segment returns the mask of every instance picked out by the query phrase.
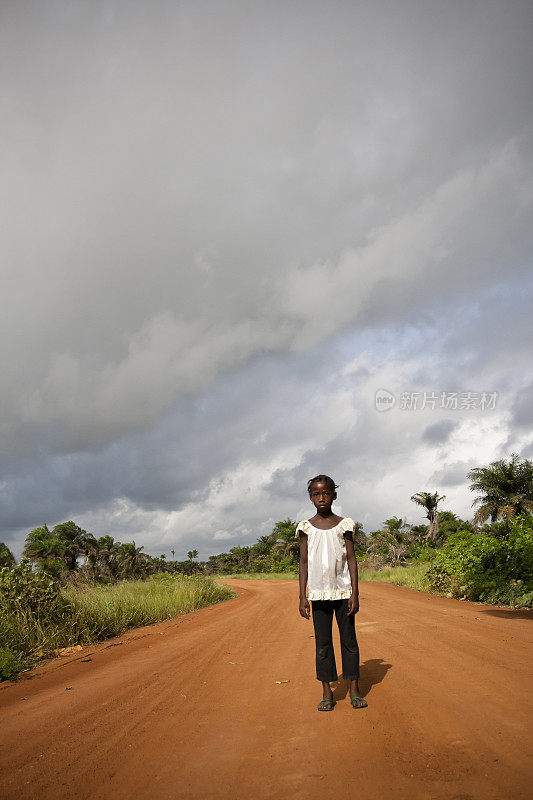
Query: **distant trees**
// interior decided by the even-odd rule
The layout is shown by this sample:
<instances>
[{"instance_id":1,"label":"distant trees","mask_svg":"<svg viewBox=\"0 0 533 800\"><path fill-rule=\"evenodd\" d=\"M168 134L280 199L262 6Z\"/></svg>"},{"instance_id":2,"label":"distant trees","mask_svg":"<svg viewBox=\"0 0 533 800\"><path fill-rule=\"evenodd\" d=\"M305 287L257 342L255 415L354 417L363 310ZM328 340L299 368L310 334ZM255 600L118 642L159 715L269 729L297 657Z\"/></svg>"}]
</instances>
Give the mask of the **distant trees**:
<instances>
[{"instance_id":1,"label":"distant trees","mask_svg":"<svg viewBox=\"0 0 533 800\"><path fill-rule=\"evenodd\" d=\"M288 518L276 523L270 534L260 536L254 545L236 546L230 549L229 553L222 553L209 558L207 568L209 572L218 572L224 574L247 572L255 573L264 572L285 572L296 571L298 567L299 543L295 538L296 522Z\"/></svg>"},{"instance_id":2,"label":"distant trees","mask_svg":"<svg viewBox=\"0 0 533 800\"><path fill-rule=\"evenodd\" d=\"M298 571L299 551L299 541L295 536L297 524L294 520L288 518L283 520L276 522L270 534L260 536L254 544L250 545L232 547L228 553L222 553L209 558L206 569L209 573L217 572L222 574L241 573L258 573L262 572L273 573L294 572ZM355 526L354 545L357 552L365 552L367 547L367 538L363 531L361 523L357 522Z\"/></svg>"},{"instance_id":3,"label":"distant trees","mask_svg":"<svg viewBox=\"0 0 533 800\"><path fill-rule=\"evenodd\" d=\"M32 530L27 536L22 558L31 562L41 571L64 578L77 574L92 580L111 582L125 578L146 576L159 571L178 572L188 575L199 572L228 574L232 573L293 572L298 570L299 541L295 538L296 522L289 517L276 522L270 534L262 534L254 544L236 545L227 552L210 556L207 562L198 561L198 549L189 550L185 561L167 561L164 554L155 559L144 552L144 547L131 542L121 543L108 534L97 539L72 521L57 524L51 531L46 524ZM429 524L409 524L404 517L392 516L384 521L381 528L367 536L360 521L355 523L354 545L357 555L377 567L408 564L415 559L431 560L451 537L466 533L503 539L509 536L509 522L519 516L529 518L533 511L533 463L512 453L510 459L492 462L489 466L472 469L468 474L471 490L478 493L472 505L477 507L473 522L463 520L450 510L438 511L438 504L446 498L436 492L420 491L411 496L411 500L425 510ZM14 567L15 560L8 548L0 542L0 566Z\"/></svg>"},{"instance_id":4,"label":"distant trees","mask_svg":"<svg viewBox=\"0 0 533 800\"><path fill-rule=\"evenodd\" d=\"M143 552L144 547L131 542L121 543L109 535L96 538L71 521L56 525L51 531L46 524L31 531L27 536L23 553L23 559L36 565L39 571L48 573L64 580L75 574L91 580L111 582L122 579L143 577L165 569L172 571L180 571L173 568L173 563L166 564L163 558L154 558Z\"/></svg>"}]
</instances>

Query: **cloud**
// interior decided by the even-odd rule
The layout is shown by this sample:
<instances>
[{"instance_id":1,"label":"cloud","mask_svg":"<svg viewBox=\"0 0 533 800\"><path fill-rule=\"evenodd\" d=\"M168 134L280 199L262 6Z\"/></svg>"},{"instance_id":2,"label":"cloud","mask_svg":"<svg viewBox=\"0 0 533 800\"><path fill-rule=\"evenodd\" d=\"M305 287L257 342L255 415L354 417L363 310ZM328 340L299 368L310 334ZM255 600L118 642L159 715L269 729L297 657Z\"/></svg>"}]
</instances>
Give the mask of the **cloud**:
<instances>
[{"instance_id":1,"label":"cloud","mask_svg":"<svg viewBox=\"0 0 533 800\"><path fill-rule=\"evenodd\" d=\"M447 441L459 422L452 420L443 420L426 427L422 434L422 440L430 444L441 444Z\"/></svg>"},{"instance_id":2,"label":"cloud","mask_svg":"<svg viewBox=\"0 0 533 800\"><path fill-rule=\"evenodd\" d=\"M464 485L467 474L475 465L472 461L468 462L456 462L448 465L438 470L431 476L430 481L437 486L451 487Z\"/></svg>"},{"instance_id":3,"label":"cloud","mask_svg":"<svg viewBox=\"0 0 533 800\"><path fill-rule=\"evenodd\" d=\"M528 386L520 390L515 397L512 408L513 422L515 426L522 429L526 429L530 431L533 429L533 381Z\"/></svg>"},{"instance_id":4,"label":"cloud","mask_svg":"<svg viewBox=\"0 0 533 800\"><path fill-rule=\"evenodd\" d=\"M395 512L445 464L495 457L509 446L528 448L526 412L531 318L525 296L531 249L531 92L523 77L531 71L530 4L466 3L424 7L416 2L357 4L185 4L157 0L150 5L121 1L111 4L3 4L0 37L5 95L1 156L4 266L0 298L2 535L19 544L27 528L73 516L100 531L114 530L124 538L135 536L158 550L173 541L208 553L213 541L251 540L280 517L306 513L305 481L324 468L342 481L342 506L373 527ZM498 391L498 406L492 415L440 419L439 413L374 412L373 395L381 385L394 392L434 389ZM467 509L464 485L456 484L456 508Z\"/></svg>"}]
</instances>

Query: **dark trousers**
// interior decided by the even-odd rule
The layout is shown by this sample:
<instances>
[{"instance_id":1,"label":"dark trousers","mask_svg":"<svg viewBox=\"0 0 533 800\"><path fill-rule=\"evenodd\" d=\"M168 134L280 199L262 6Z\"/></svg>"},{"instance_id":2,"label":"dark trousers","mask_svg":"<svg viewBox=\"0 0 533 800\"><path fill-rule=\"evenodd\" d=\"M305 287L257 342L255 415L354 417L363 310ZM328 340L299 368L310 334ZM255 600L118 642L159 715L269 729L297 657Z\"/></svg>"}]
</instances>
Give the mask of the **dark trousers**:
<instances>
[{"instance_id":1,"label":"dark trousers","mask_svg":"<svg viewBox=\"0 0 533 800\"><path fill-rule=\"evenodd\" d=\"M332 637L332 630L333 612L335 614L340 636L343 679L352 680L359 678L359 651L355 629L355 614L348 615L348 599L340 600L320 600L311 602L316 648L316 676L319 681L333 682L338 680Z\"/></svg>"}]
</instances>

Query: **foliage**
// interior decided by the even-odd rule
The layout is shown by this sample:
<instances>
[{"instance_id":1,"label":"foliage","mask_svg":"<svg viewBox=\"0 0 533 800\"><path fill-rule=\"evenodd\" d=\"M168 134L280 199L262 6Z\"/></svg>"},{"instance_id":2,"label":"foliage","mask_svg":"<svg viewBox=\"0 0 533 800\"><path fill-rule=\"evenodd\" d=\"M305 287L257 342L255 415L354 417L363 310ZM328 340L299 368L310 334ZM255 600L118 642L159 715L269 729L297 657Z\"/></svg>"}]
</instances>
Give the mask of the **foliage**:
<instances>
[{"instance_id":1,"label":"foliage","mask_svg":"<svg viewBox=\"0 0 533 800\"><path fill-rule=\"evenodd\" d=\"M463 520L451 511L447 510L438 513L439 530L438 531L438 547L443 545L451 534L463 530L474 531L474 526L471 522Z\"/></svg>"},{"instance_id":2,"label":"foliage","mask_svg":"<svg viewBox=\"0 0 533 800\"><path fill-rule=\"evenodd\" d=\"M508 462L503 459L491 463L489 467L482 467L473 469L468 473L468 477L471 482L470 489L480 493L473 502L472 506L478 506L474 519L475 523L484 523L489 517L492 523L500 519L511 519L520 514L533 512L533 462L526 459L522 461L518 455L513 453Z\"/></svg>"},{"instance_id":3,"label":"foliage","mask_svg":"<svg viewBox=\"0 0 533 800\"><path fill-rule=\"evenodd\" d=\"M6 647L0 647L0 681L15 678L22 668L22 662Z\"/></svg>"},{"instance_id":4,"label":"foliage","mask_svg":"<svg viewBox=\"0 0 533 800\"><path fill-rule=\"evenodd\" d=\"M443 548L437 553L428 573L431 589L446 592L452 596L495 603L503 603L517 607L533 605L533 516L522 514L509 521L508 534L499 538L485 533L477 534L465 530L452 534Z\"/></svg>"},{"instance_id":5,"label":"foliage","mask_svg":"<svg viewBox=\"0 0 533 800\"><path fill-rule=\"evenodd\" d=\"M47 558L57 558L62 559L64 555L64 547L58 536L48 529L45 523L43 526L32 530L27 536L23 553L23 558L36 562L42 561Z\"/></svg>"},{"instance_id":6,"label":"foliage","mask_svg":"<svg viewBox=\"0 0 533 800\"><path fill-rule=\"evenodd\" d=\"M438 532L430 537L427 525L410 525L405 520L394 516L383 523L383 528L370 534L366 551L362 556L376 568L386 568L391 566L406 565L421 561L426 562L432 559L440 546L444 543L450 534L460 529L474 530L471 523L463 521L451 511L440 511L438 515Z\"/></svg>"},{"instance_id":7,"label":"foliage","mask_svg":"<svg viewBox=\"0 0 533 800\"><path fill-rule=\"evenodd\" d=\"M49 576L43 573L33 573L28 563L23 562L12 570L3 567L0 571L0 609L3 614L16 613L55 618L63 613L65 609L65 603L60 594L60 584Z\"/></svg>"},{"instance_id":8,"label":"foliage","mask_svg":"<svg viewBox=\"0 0 533 800\"><path fill-rule=\"evenodd\" d=\"M373 556L378 563L395 565L405 563L410 555L410 546L413 542L411 528L406 521L398 517L393 517L383 522L383 528L370 534L370 538L366 553L369 556Z\"/></svg>"},{"instance_id":9,"label":"foliage","mask_svg":"<svg viewBox=\"0 0 533 800\"><path fill-rule=\"evenodd\" d=\"M62 565L65 571L75 571L78 566L78 557L86 553L86 543L89 535L72 521L57 524L51 532L46 524L31 531L27 536L23 554L24 558L40 564L40 570L45 571L51 568L54 573L60 572L58 565Z\"/></svg>"},{"instance_id":10,"label":"foliage","mask_svg":"<svg viewBox=\"0 0 533 800\"><path fill-rule=\"evenodd\" d=\"M14 555L5 543L0 542L0 568L4 567L11 568L15 566L16 562Z\"/></svg>"}]
</instances>

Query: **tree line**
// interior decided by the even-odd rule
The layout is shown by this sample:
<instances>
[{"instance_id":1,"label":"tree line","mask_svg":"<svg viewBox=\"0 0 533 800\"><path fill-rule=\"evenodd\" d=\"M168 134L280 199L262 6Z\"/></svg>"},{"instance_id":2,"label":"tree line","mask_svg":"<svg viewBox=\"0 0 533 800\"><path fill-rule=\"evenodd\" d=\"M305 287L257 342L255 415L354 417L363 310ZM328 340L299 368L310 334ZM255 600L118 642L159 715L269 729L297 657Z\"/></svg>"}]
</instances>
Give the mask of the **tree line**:
<instances>
[{"instance_id":1,"label":"tree line","mask_svg":"<svg viewBox=\"0 0 533 800\"><path fill-rule=\"evenodd\" d=\"M452 535L462 531L478 535L489 535L500 538L508 533L510 521L523 514L530 515L533 511L533 462L512 454L509 460L494 461L487 467L474 468L468 474L470 490L477 493L472 504L476 510L472 521L462 519L450 510L439 510L438 506L446 497L435 492L421 491L412 495L411 500L425 511L428 524L408 524L405 517L394 516L384 521L381 528L366 535L360 522L355 523L354 546L357 556L370 568L405 565L416 559L430 559L437 549L441 549ZM232 547L229 552L210 557L206 567L209 571L226 574L245 572L275 572L292 571L298 568L299 543L294 537L297 523L289 518L277 523L269 536L261 536L255 545Z\"/></svg>"},{"instance_id":2,"label":"tree line","mask_svg":"<svg viewBox=\"0 0 533 800\"><path fill-rule=\"evenodd\" d=\"M144 552L144 546L137 546L135 542L120 542L110 535L97 538L72 521L67 521L49 529L46 524L33 530L27 535L23 552L21 562L64 582L76 576L95 582L113 583L120 580L144 578L159 572L174 572L188 575L203 571L197 561L198 550L189 550L187 561L167 561L165 555L154 557ZM0 542L0 567L7 567L11 569L16 565L16 560L7 546Z\"/></svg>"},{"instance_id":3,"label":"tree line","mask_svg":"<svg viewBox=\"0 0 533 800\"><path fill-rule=\"evenodd\" d=\"M255 544L233 547L227 552L210 556L206 562L198 562L198 550L189 550L186 561L167 560L165 556L151 557L132 541L121 543L109 535L97 538L71 521L60 523L50 530L46 524L31 531L26 538L22 561L56 578L66 580L75 575L94 581L114 582L122 579L146 577L157 572L166 572L218 574L276 572L292 572L298 568L299 543L295 536L296 522L289 518L278 522L269 535L260 536ZM405 565L416 559L430 560L435 551L443 548L450 538L460 532L502 538L508 533L511 520L521 516L530 516L533 511L533 462L512 454L509 460L494 461L489 466L472 469L468 474L471 490L477 494L472 504L476 509L473 521L463 520L450 510L439 510L438 505L446 498L437 492L419 491L410 498L424 510L429 524L409 524L404 517L394 516L384 521L381 528L366 535L360 522L355 525L354 544L357 555L372 567ZM6 545L0 542L0 567L14 568L16 561Z\"/></svg>"}]
</instances>

